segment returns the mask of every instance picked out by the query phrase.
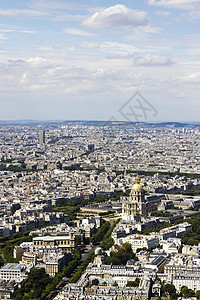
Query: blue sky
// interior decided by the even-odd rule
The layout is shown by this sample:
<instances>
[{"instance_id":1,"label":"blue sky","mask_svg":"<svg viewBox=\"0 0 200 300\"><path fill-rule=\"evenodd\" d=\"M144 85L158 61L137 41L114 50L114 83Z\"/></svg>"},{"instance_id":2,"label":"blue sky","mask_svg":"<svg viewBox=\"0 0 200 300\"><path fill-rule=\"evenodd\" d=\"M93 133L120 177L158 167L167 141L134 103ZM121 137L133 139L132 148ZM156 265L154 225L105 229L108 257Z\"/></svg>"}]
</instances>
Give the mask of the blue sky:
<instances>
[{"instance_id":1,"label":"blue sky","mask_svg":"<svg viewBox=\"0 0 200 300\"><path fill-rule=\"evenodd\" d=\"M156 115L149 113L146 120L151 121L199 121L200 103L199 95L200 85L200 0L158 0L110 1L75 1L34 0L26 1L0 0L0 119L38 119L42 120L55 119L71 120L76 119L108 120L112 118L116 120L125 120L119 110L136 92L140 92L147 101L157 111Z\"/></svg>"}]
</instances>

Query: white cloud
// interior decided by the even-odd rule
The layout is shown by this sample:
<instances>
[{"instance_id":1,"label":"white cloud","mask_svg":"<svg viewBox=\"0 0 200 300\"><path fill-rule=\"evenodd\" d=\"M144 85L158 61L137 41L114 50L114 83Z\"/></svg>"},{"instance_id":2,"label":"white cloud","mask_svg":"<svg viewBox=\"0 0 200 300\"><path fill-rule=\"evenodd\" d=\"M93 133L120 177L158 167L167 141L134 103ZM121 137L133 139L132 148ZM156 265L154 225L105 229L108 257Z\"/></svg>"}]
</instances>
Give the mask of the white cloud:
<instances>
[{"instance_id":1,"label":"white cloud","mask_svg":"<svg viewBox=\"0 0 200 300\"><path fill-rule=\"evenodd\" d=\"M15 8L13 9L0 9L0 15L7 16L13 16L11 17L18 16L23 16L36 18L49 17L54 21L74 21L72 22L78 21L80 22L85 19L85 15L78 15L67 13L63 13L63 10L56 10L52 8L46 9L43 8L39 9L32 8L28 9L19 9Z\"/></svg>"},{"instance_id":2,"label":"white cloud","mask_svg":"<svg viewBox=\"0 0 200 300\"><path fill-rule=\"evenodd\" d=\"M192 34L184 36L184 43L186 42L195 46L195 45L200 44L200 34Z\"/></svg>"},{"instance_id":3,"label":"white cloud","mask_svg":"<svg viewBox=\"0 0 200 300\"><path fill-rule=\"evenodd\" d=\"M95 49L99 49L101 45L102 44L96 43L82 43L84 44L80 44L78 48L83 49L87 49L85 50L89 49L87 50Z\"/></svg>"},{"instance_id":4,"label":"white cloud","mask_svg":"<svg viewBox=\"0 0 200 300\"><path fill-rule=\"evenodd\" d=\"M30 34L36 34L37 32L36 31L28 30L19 30L5 29L0 29L0 32L8 33L13 32L25 33Z\"/></svg>"},{"instance_id":5,"label":"white cloud","mask_svg":"<svg viewBox=\"0 0 200 300\"><path fill-rule=\"evenodd\" d=\"M29 30L21 30L18 32L23 33L30 34L34 34L39 33L37 31Z\"/></svg>"},{"instance_id":6,"label":"white cloud","mask_svg":"<svg viewBox=\"0 0 200 300\"><path fill-rule=\"evenodd\" d=\"M182 80L187 82L188 83L199 83L200 81L200 73L193 73L189 74L185 75L187 76L182 77Z\"/></svg>"},{"instance_id":7,"label":"white cloud","mask_svg":"<svg viewBox=\"0 0 200 300\"><path fill-rule=\"evenodd\" d=\"M143 49L143 53L144 52L152 53L160 55L160 53L170 53L174 47L175 45L175 41L169 39L163 38L159 36L155 36L148 32L142 31L141 28L138 28L125 37L127 41L131 42L135 44L142 49Z\"/></svg>"},{"instance_id":8,"label":"white cloud","mask_svg":"<svg viewBox=\"0 0 200 300\"><path fill-rule=\"evenodd\" d=\"M148 22L148 17L146 12L127 8L125 5L118 4L97 12L88 18L84 20L82 24L87 27L92 28L110 28L122 26L128 26L135 27L147 24Z\"/></svg>"},{"instance_id":9,"label":"white cloud","mask_svg":"<svg viewBox=\"0 0 200 300\"><path fill-rule=\"evenodd\" d=\"M199 0L148 0L148 4L151 5L155 6L159 6L163 7L161 6L180 8L184 8L186 9L191 7L191 5L195 4L200 2Z\"/></svg>"},{"instance_id":10,"label":"white cloud","mask_svg":"<svg viewBox=\"0 0 200 300\"><path fill-rule=\"evenodd\" d=\"M95 34L91 33L88 32L79 28L66 28L64 29L63 30L63 31L69 34L75 35L86 36L95 36Z\"/></svg>"},{"instance_id":11,"label":"white cloud","mask_svg":"<svg viewBox=\"0 0 200 300\"><path fill-rule=\"evenodd\" d=\"M27 30L26 27L13 25L4 24L0 24L0 32L5 33L14 33L12 32L22 33L33 34L37 33L36 31L32 30Z\"/></svg>"},{"instance_id":12,"label":"white cloud","mask_svg":"<svg viewBox=\"0 0 200 300\"><path fill-rule=\"evenodd\" d=\"M135 46L130 44L109 42L103 42L100 47L101 51L107 55L117 57L129 56L130 55L132 56L134 53L142 51L142 49L140 49Z\"/></svg>"},{"instance_id":13,"label":"white cloud","mask_svg":"<svg viewBox=\"0 0 200 300\"><path fill-rule=\"evenodd\" d=\"M58 50L63 49L67 47L67 44L63 42L57 43L53 42L55 43L51 43L53 44L51 45L53 49L57 49Z\"/></svg>"},{"instance_id":14,"label":"white cloud","mask_svg":"<svg viewBox=\"0 0 200 300\"><path fill-rule=\"evenodd\" d=\"M165 16L169 16L171 14L170 11L162 11L158 10L154 12L158 15Z\"/></svg>"},{"instance_id":15,"label":"white cloud","mask_svg":"<svg viewBox=\"0 0 200 300\"><path fill-rule=\"evenodd\" d=\"M55 21L61 22L66 21L70 21L74 22L76 21L80 22L84 20L85 18L85 11L90 11L90 7L86 4L74 3L66 2L66 1L46 0L36 0L29 3L28 4L29 8L43 12L45 12L52 17L52 20ZM78 10L82 12L83 10L83 14L79 14L71 13L71 11L78 11Z\"/></svg>"},{"instance_id":16,"label":"white cloud","mask_svg":"<svg viewBox=\"0 0 200 300\"><path fill-rule=\"evenodd\" d=\"M0 33L0 40L5 40L9 38L6 37L5 36L3 33Z\"/></svg>"},{"instance_id":17,"label":"white cloud","mask_svg":"<svg viewBox=\"0 0 200 300\"><path fill-rule=\"evenodd\" d=\"M10 102L7 108L6 99L11 99L13 109L19 116L24 115L27 110L29 118L38 116L38 107L44 107L41 114L41 118L48 117L50 113L52 119L59 118L64 114L64 108L70 110L69 116L76 119L81 117L83 113L89 118L88 112L90 109L92 118L98 106L102 109L101 114L98 110L97 118L104 118L104 110L108 111L108 117L123 104L122 101L126 101L132 93L138 90L148 96L148 100L155 99L155 103L166 101L166 106L176 101L181 103L190 97L192 103L198 98L199 82L199 65L190 61L186 64L171 64L169 69L163 65L169 63L166 57L162 58L150 56L139 57L135 55L139 65L133 65L133 57L127 58L127 60L109 60L98 56L95 58L91 55L86 59L83 60L81 55L75 57L71 56L67 53L60 61L56 56L52 59L34 56L27 58L15 58L8 60L0 64L0 92L6 97L1 97L4 110L2 117L8 118L10 111ZM100 47L107 52L119 50L119 53L123 53L127 46L126 44L104 44ZM80 115L77 116L77 103L74 101L78 101L78 107L81 107ZM21 115L19 110L20 105L24 107ZM163 110L166 118L164 108L160 106L160 111ZM162 94L162 98L157 96ZM130 52L134 49L129 48ZM107 109L110 105L110 111Z\"/></svg>"},{"instance_id":18,"label":"white cloud","mask_svg":"<svg viewBox=\"0 0 200 300\"><path fill-rule=\"evenodd\" d=\"M188 12L182 15L183 18L189 20L189 21L191 20L195 20L200 18L200 6L197 10L197 8L193 10L191 10Z\"/></svg>"},{"instance_id":19,"label":"white cloud","mask_svg":"<svg viewBox=\"0 0 200 300\"><path fill-rule=\"evenodd\" d=\"M33 57L35 58L31 58L27 60L27 62L33 65L40 66L46 65L47 60L43 58L37 57Z\"/></svg>"},{"instance_id":20,"label":"white cloud","mask_svg":"<svg viewBox=\"0 0 200 300\"><path fill-rule=\"evenodd\" d=\"M9 59L8 62L9 64L13 64L11 63L16 64L21 64L26 63L26 61L22 59L13 59L15 60Z\"/></svg>"},{"instance_id":21,"label":"white cloud","mask_svg":"<svg viewBox=\"0 0 200 300\"><path fill-rule=\"evenodd\" d=\"M35 9L44 10L48 9L47 10L51 9L55 10L84 10L88 8L88 6L84 4L76 4L68 2L61 1L43 0L36 0L29 4L29 8L30 7Z\"/></svg>"},{"instance_id":22,"label":"white cloud","mask_svg":"<svg viewBox=\"0 0 200 300\"><path fill-rule=\"evenodd\" d=\"M141 32L148 33L159 33L163 30L161 28L156 26L152 26L151 24L147 24L149 25L141 26L137 29Z\"/></svg>"},{"instance_id":23,"label":"white cloud","mask_svg":"<svg viewBox=\"0 0 200 300\"><path fill-rule=\"evenodd\" d=\"M134 59L136 65L147 66L168 66L174 64L174 61L172 60L167 56L154 56L149 54L143 57L136 57L135 60Z\"/></svg>"},{"instance_id":24,"label":"white cloud","mask_svg":"<svg viewBox=\"0 0 200 300\"><path fill-rule=\"evenodd\" d=\"M197 35L193 34L195 35L188 35L184 37L183 42L185 46L184 50L184 54L191 55L200 55L200 35L196 34Z\"/></svg>"},{"instance_id":25,"label":"white cloud","mask_svg":"<svg viewBox=\"0 0 200 300\"><path fill-rule=\"evenodd\" d=\"M79 15L71 14L67 14L63 13L65 14L59 12L57 15L53 14L52 20L55 21L61 22L65 21L69 21L76 22L74 21L80 22L85 19L85 15Z\"/></svg>"},{"instance_id":26,"label":"white cloud","mask_svg":"<svg viewBox=\"0 0 200 300\"><path fill-rule=\"evenodd\" d=\"M188 55L195 56L199 56L200 54L200 45L199 47L187 48L185 51L186 54Z\"/></svg>"},{"instance_id":27,"label":"white cloud","mask_svg":"<svg viewBox=\"0 0 200 300\"><path fill-rule=\"evenodd\" d=\"M21 79L20 84L24 84L27 80L27 73L23 73L21 77Z\"/></svg>"},{"instance_id":28,"label":"white cloud","mask_svg":"<svg viewBox=\"0 0 200 300\"><path fill-rule=\"evenodd\" d=\"M34 17L48 16L49 14L47 12L35 10L29 9L0 9L0 15L9 16L16 16L20 15L25 16L36 16Z\"/></svg>"},{"instance_id":29,"label":"white cloud","mask_svg":"<svg viewBox=\"0 0 200 300\"><path fill-rule=\"evenodd\" d=\"M14 32L16 30L6 29L0 29L0 32L4 32L5 33L10 32Z\"/></svg>"}]
</instances>

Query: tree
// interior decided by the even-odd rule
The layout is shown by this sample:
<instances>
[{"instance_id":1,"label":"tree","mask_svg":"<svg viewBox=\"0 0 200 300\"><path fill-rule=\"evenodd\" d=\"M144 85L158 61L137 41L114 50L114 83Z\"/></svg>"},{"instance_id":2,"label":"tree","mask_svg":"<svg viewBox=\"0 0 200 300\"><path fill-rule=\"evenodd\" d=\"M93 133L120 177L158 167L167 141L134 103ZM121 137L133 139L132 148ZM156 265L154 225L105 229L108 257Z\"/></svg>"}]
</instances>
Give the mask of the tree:
<instances>
[{"instance_id":1,"label":"tree","mask_svg":"<svg viewBox=\"0 0 200 300\"><path fill-rule=\"evenodd\" d=\"M113 285L114 287L118 287L118 285L116 281L115 281Z\"/></svg>"},{"instance_id":2,"label":"tree","mask_svg":"<svg viewBox=\"0 0 200 300\"><path fill-rule=\"evenodd\" d=\"M176 300L177 298L177 297L176 293L172 293L170 296L170 300Z\"/></svg>"},{"instance_id":3,"label":"tree","mask_svg":"<svg viewBox=\"0 0 200 300\"><path fill-rule=\"evenodd\" d=\"M105 258L105 263L107 264L120 265L124 265L126 264L128 260L135 259L136 261L136 257L132 250L131 244L129 243L124 243L120 249L116 252L111 252L110 255Z\"/></svg>"},{"instance_id":4,"label":"tree","mask_svg":"<svg viewBox=\"0 0 200 300\"><path fill-rule=\"evenodd\" d=\"M81 237L82 236L75 236L75 246L76 248L81 245L82 242Z\"/></svg>"},{"instance_id":5,"label":"tree","mask_svg":"<svg viewBox=\"0 0 200 300\"><path fill-rule=\"evenodd\" d=\"M135 281L128 281L126 285L128 287L138 287L140 282L140 279L138 278L136 278Z\"/></svg>"},{"instance_id":6,"label":"tree","mask_svg":"<svg viewBox=\"0 0 200 300\"><path fill-rule=\"evenodd\" d=\"M141 279L137 278L136 277L135 282L137 285L138 286L139 286L140 280Z\"/></svg>"},{"instance_id":7,"label":"tree","mask_svg":"<svg viewBox=\"0 0 200 300\"><path fill-rule=\"evenodd\" d=\"M135 287L136 285L135 286L135 281L128 281L126 285L126 287Z\"/></svg>"},{"instance_id":8,"label":"tree","mask_svg":"<svg viewBox=\"0 0 200 300\"><path fill-rule=\"evenodd\" d=\"M191 297L195 296L195 292L191 289L189 289L188 294L189 297Z\"/></svg>"},{"instance_id":9,"label":"tree","mask_svg":"<svg viewBox=\"0 0 200 300\"><path fill-rule=\"evenodd\" d=\"M172 284L165 284L164 286L164 290L167 294L171 295L176 294L176 290L174 285Z\"/></svg>"},{"instance_id":10,"label":"tree","mask_svg":"<svg viewBox=\"0 0 200 300\"><path fill-rule=\"evenodd\" d=\"M110 223L109 222L105 222L98 230L96 234L93 234L93 235L90 240L91 243L95 245L103 239L110 226Z\"/></svg>"},{"instance_id":11,"label":"tree","mask_svg":"<svg viewBox=\"0 0 200 300\"><path fill-rule=\"evenodd\" d=\"M200 290L196 291L196 294L195 294L198 300L199 298L200 300Z\"/></svg>"},{"instance_id":12,"label":"tree","mask_svg":"<svg viewBox=\"0 0 200 300\"><path fill-rule=\"evenodd\" d=\"M195 293L192 289L188 289L188 287L187 286L183 286L182 288L181 286L181 294L185 297L192 297L196 294Z\"/></svg>"},{"instance_id":13,"label":"tree","mask_svg":"<svg viewBox=\"0 0 200 300\"><path fill-rule=\"evenodd\" d=\"M40 269L34 268L30 273L26 279L22 284L22 287L15 291L13 297L13 298L18 300L21 299L27 300L30 299L44 299L42 296L47 285L52 282L52 278L50 278L48 274L46 274L44 269ZM28 299L27 297L28 294Z\"/></svg>"},{"instance_id":14,"label":"tree","mask_svg":"<svg viewBox=\"0 0 200 300\"><path fill-rule=\"evenodd\" d=\"M22 299L23 300L29 300L30 299L28 295L24 295Z\"/></svg>"},{"instance_id":15,"label":"tree","mask_svg":"<svg viewBox=\"0 0 200 300\"><path fill-rule=\"evenodd\" d=\"M189 290L187 286L182 286L181 289L181 293L184 297L188 294L188 290Z\"/></svg>"},{"instance_id":16,"label":"tree","mask_svg":"<svg viewBox=\"0 0 200 300\"><path fill-rule=\"evenodd\" d=\"M92 280L92 285L98 285L99 284L99 280L96 278Z\"/></svg>"}]
</instances>

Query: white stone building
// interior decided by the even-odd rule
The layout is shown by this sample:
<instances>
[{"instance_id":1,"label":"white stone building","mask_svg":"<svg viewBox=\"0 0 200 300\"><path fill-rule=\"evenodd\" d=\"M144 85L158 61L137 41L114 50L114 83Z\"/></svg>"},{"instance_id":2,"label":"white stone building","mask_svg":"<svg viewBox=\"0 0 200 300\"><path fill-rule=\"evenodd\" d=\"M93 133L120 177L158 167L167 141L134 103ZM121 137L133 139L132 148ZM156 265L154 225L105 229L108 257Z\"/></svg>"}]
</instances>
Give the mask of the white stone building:
<instances>
[{"instance_id":1,"label":"white stone building","mask_svg":"<svg viewBox=\"0 0 200 300\"><path fill-rule=\"evenodd\" d=\"M177 274L173 276L173 284L177 290L178 291L180 291L182 286L185 286L189 288L187 289L191 289L195 291L200 290L200 274L191 274L177 273Z\"/></svg>"},{"instance_id":2,"label":"white stone building","mask_svg":"<svg viewBox=\"0 0 200 300\"><path fill-rule=\"evenodd\" d=\"M33 264L31 264L28 266L27 267L23 264L18 264L8 263L0 269L0 279L2 279L6 281L15 280L19 278L25 278L28 276L24 273L26 273L26 271L30 271L33 267Z\"/></svg>"},{"instance_id":3,"label":"white stone building","mask_svg":"<svg viewBox=\"0 0 200 300\"><path fill-rule=\"evenodd\" d=\"M118 240L118 244L122 244L127 242L131 244L133 252L136 252L137 249L143 249L141 248L151 249L156 248L159 242L158 238L154 236L148 236L136 234L132 234L124 238L122 238Z\"/></svg>"}]
</instances>

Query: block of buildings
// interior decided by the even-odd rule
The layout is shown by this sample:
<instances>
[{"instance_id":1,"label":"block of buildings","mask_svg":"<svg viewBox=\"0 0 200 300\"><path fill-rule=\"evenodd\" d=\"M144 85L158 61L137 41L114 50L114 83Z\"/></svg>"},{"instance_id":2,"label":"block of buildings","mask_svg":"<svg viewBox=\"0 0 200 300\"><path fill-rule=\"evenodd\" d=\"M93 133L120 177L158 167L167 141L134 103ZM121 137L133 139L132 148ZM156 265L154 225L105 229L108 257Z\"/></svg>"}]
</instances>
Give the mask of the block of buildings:
<instances>
[{"instance_id":1,"label":"block of buildings","mask_svg":"<svg viewBox=\"0 0 200 300\"><path fill-rule=\"evenodd\" d=\"M179 291L181 290L181 287L185 286L189 288L187 289L191 289L195 291L196 291L200 290L200 274L190 274L178 273L173 276L173 280L172 282L176 289Z\"/></svg>"}]
</instances>

